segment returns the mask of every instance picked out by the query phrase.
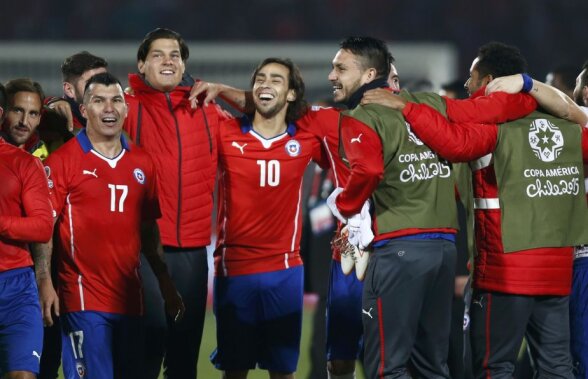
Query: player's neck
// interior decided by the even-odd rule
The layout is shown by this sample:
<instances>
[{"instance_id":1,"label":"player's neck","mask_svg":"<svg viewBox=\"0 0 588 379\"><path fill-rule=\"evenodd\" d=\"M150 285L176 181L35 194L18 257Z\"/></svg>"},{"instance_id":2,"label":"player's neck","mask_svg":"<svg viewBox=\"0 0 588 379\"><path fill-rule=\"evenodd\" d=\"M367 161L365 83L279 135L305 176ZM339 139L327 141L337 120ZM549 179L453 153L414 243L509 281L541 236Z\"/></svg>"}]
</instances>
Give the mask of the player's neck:
<instances>
[{"instance_id":1,"label":"player's neck","mask_svg":"<svg viewBox=\"0 0 588 379\"><path fill-rule=\"evenodd\" d=\"M112 136L107 136L101 135L88 128L86 131L89 139L92 145L93 149L105 157L109 158L113 158L119 155L123 147L121 142L120 133L116 135Z\"/></svg>"},{"instance_id":2,"label":"player's neck","mask_svg":"<svg viewBox=\"0 0 588 379\"><path fill-rule=\"evenodd\" d=\"M286 131L287 125L284 117L279 114L273 117L269 118L264 117L257 112L254 117L253 123L253 128L258 134L267 139L272 138L284 133Z\"/></svg>"}]
</instances>

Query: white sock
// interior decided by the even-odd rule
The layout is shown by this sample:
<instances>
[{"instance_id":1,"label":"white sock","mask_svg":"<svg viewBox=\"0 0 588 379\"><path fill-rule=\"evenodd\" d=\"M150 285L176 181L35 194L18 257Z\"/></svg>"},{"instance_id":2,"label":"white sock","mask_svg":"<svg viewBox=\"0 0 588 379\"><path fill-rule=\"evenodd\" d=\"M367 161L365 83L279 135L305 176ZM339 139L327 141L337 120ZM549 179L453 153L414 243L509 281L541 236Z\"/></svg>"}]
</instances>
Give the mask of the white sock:
<instances>
[{"instance_id":1,"label":"white sock","mask_svg":"<svg viewBox=\"0 0 588 379\"><path fill-rule=\"evenodd\" d=\"M355 372L350 373L342 375L335 375L331 373L327 370L328 375L328 379L356 379Z\"/></svg>"}]
</instances>

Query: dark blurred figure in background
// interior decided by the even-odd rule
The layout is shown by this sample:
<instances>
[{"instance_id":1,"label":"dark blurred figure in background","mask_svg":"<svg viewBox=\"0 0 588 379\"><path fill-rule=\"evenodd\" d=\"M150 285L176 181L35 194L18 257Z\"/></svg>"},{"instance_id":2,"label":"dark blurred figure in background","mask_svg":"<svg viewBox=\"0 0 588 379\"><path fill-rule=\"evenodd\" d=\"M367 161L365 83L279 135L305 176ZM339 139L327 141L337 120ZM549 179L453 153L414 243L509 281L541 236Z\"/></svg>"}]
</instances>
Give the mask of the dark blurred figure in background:
<instances>
[{"instance_id":1,"label":"dark blurred figure in background","mask_svg":"<svg viewBox=\"0 0 588 379\"><path fill-rule=\"evenodd\" d=\"M567 64L558 66L549 72L546 76L545 83L554 87L560 90L564 93L571 98L573 98L573 93L576 81L576 78L578 70L576 66Z\"/></svg>"}]
</instances>

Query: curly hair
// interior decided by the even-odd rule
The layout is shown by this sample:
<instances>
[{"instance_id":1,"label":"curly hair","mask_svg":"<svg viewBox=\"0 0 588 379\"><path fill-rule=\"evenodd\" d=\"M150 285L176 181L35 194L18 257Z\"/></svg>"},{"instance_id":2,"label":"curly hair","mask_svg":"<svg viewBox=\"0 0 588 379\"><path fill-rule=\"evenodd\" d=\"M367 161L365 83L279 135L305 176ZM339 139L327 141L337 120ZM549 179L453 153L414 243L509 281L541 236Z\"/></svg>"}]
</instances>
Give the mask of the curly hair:
<instances>
[{"instance_id":1,"label":"curly hair","mask_svg":"<svg viewBox=\"0 0 588 379\"><path fill-rule=\"evenodd\" d=\"M478 51L478 61L476 67L480 76L490 75L494 78L526 72L527 68L527 61L517 47L498 42L490 42L480 47Z\"/></svg>"}]
</instances>

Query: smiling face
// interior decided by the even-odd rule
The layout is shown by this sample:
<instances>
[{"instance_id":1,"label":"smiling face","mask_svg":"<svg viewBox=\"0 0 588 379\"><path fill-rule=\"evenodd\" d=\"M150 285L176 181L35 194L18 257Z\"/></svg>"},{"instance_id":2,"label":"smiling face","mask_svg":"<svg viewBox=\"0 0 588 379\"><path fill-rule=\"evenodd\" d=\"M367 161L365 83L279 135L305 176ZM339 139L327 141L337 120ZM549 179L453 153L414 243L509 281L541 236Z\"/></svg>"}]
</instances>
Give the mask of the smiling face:
<instances>
[{"instance_id":1,"label":"smiling face","mask_svg":"<svg viewBox=\"0 0 588 379\"><path fill-rule=\"evenodd\" d=\"M293 101L297 98L293 90L289 89L289 68L279 63L269 63L258 70L255 76L252 90L254 103L256 108L256 112L266 118L272 118L281 111L286 112L289 101Z\"/></svg>"},{"instance_id":2,"label":"smiling face","mask_svg":"<svg viewBox=\"0 0 588 379\"><path fill-rule=\"evenodd\" d=\"M83 116L87 119L87 127L88 131L98 136L105 138L119 138L121 133L123 124L127 114L127 106L124 99L124 94L120 85L116 84L108 85L94 83L87 89L84 100L84 104L80 108Z\"/></svg>"},{"instance_id":3,"label":"smiling face","mask_svg":"<svg viewBox=\"0 0 588 379\"><path fill-rule=\"evenodd\" d=\"M7 134L13 144L19 147L26 143L36 130L40 122L41 118L42 101L37 93L21 91L14 94L11 104L8 106L2 126L2 130Z\"/></svg>"},{"instance_id":4,"label":"smiling face","mask_svg":"<svg viewBox=\"0 0 588 379\"><path fill-rule=\"evenodd\" d=\"M480 58L475 58L471 65L470 72L470 76L466 82L464 86L470 96L483 86L488 84L492 79L491 75L482 76L479 71L477 67L478 62Z\"/></svg>"},{"instance_id":5,"label":"smiling face","mask_svg":"<svg viewBox=\"0 0 588 379\"><path fill-rule=\"evenodd\" d=\"M185 64L182 58L179 44L177 40L173 39L162 38L154 40L151 44L148 52L144 61L139 60L138 65L139 72L144 75L148 83L154 88L163 92L168 92L172 90L180 84L185 68Z\"/></svg>"},{"instance_id":6,"label":"smiling face","mask_svg":"<svg viewBox=\"0 0 588 379\"><path fill-rule=\"evenodd\" d=\"M332 63L332 69L328 76L328 80L331 81L333 90L333 100L338 103L344 102L348 100L354 92L364 84L369 82L372 78L372 74L370 69L365 69L362 65L359 57L355 55L350 51L344 49L340 49L335 56Z\"/></svg>"}]
</instances>

